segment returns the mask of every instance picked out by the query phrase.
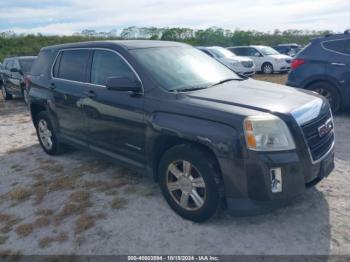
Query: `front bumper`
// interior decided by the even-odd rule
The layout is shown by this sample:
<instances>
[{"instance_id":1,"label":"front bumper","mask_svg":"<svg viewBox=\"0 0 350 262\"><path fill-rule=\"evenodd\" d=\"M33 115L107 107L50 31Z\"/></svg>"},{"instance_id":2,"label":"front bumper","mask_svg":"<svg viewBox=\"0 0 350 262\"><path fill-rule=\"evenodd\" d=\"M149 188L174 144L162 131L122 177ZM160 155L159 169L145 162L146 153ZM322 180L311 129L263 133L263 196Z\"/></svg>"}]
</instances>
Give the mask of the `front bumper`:
<instances>
[{"instance_id":1,"label":"front bumper","mask_svg":"<svg viewBox=\"0 0 350 262\"><path fill-rule=\"evenodd\" d=\"M226 201L227 207L230 212L236 215L254 215L264 213L286 205L309 188L314 186L324 178L328 176L334 168L334 147L325 156L322 161L313 164L303 156L299 156L297 152L267 153L249 152L249 156L245 165L246 187L241 197L233 197L227 196ZM280 167L282 171L282 192L278 193L272 193L271 186L271 182L270 169Z\"/></svg>"}]
</instances>

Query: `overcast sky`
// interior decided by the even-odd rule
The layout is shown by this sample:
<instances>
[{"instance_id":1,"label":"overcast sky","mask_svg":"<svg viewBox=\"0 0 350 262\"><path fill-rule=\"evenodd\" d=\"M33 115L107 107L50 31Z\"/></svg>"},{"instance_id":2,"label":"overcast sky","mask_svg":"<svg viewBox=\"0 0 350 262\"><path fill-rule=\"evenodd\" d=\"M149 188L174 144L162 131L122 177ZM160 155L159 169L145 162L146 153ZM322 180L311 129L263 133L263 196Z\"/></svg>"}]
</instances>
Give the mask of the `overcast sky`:
<instances>
[{"instance_id":1,"label":"overcast sky","mask_svg":"<svg viewBox=\"0 0 350 262\"><path fill-rule=\"evenodd\" d=\"M35 33L68 35L86 29L94 29L100 31L108 31L133 26L179 27L204 28L215 26L222 27L226 29L253 29L261 31L267 31L276 29L298 29L323 30L328 29L338 32L350 27L350 0L215 0L128 0L11 0L7 1L1 0L0 5L0 31L12 30L18 33Z\"/></svg>"}]
</instances>

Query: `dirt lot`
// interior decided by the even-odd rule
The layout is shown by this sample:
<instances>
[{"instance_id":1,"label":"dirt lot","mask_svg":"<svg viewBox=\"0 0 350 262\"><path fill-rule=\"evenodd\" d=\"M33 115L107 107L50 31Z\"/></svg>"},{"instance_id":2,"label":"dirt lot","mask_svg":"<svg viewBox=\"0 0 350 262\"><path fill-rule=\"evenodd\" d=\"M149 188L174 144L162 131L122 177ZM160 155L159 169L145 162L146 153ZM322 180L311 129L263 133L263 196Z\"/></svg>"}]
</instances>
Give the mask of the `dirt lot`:
<instances>
[{"instance_id":1,"label":"dirt lot","mask_svg":"<svg viewBox=\"0 0 350 262\"><path fill-rule=\"evenodd\" d=\"M96 158L84 152L76 151L57 157L47 156L40 148L27 110L21 100L5 101L0 98L0 252L17 252L24 254L194 254L350 254L350 114L345 112L335 118L337 139L336 148L336 170L315 188L308 191L290 206L265 215L250 217L235 217L223 212L210 221L203 224L197 224L184 220L176 215L165 203L157 186L148 179L116 165ZM286 76L276 75L267 80L283 83ZM260 80L267 77L257 76Z\"/></svg>"}]
</instances>

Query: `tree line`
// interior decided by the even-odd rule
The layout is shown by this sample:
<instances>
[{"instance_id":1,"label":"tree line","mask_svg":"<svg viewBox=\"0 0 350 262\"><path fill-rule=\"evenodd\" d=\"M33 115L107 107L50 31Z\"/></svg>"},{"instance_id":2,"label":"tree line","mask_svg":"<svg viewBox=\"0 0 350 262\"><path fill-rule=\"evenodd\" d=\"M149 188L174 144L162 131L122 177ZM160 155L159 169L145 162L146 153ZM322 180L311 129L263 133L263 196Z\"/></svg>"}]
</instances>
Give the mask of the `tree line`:
<instances>
[{"instance_id":1,"label":"tree line","mask_svg":"<svg viewBox=\"0 0 350 262\"><path fill-rule=\"evenodd\" d=\"M124 29L119 33L115 30L108 32L98 32L94 30L83 30L82 32L76 33L70 36L51 36L39 34L33 35L34 34L26 35L24 34L18 35L12 32L4 32L0 33L0 62L6 57L24 55L37 55L40 49L45 46L73 42L102 40L139 39L163 40L184 42L196 46L208 46L217 45L227 47L227 46L248 45L263 45L274 46L281 43L295 43L305 45L313 38L332 33L329 31L317 31L287 30L283 31L277 30L270 32L261 32L253 30L229 30L216 27L205 29L197 30L189 28L167 28L145 27L129 27Z\"/></svg>"}]
</instances>

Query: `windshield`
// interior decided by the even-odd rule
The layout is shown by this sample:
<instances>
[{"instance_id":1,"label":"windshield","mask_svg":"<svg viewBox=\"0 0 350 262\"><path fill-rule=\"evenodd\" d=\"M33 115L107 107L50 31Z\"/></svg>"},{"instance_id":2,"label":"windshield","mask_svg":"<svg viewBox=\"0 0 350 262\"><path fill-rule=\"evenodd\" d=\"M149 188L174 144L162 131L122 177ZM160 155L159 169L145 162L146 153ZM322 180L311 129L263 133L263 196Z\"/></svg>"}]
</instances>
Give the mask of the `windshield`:
<instances>
[{"instance_id":1,"label":"windshield","mask_svg":"<svg viewBox=\"0 0 350 262\"><path fill-rule=\"evenodd\" d=\"M19 62L21 66L22 70L24 73L28 73L30 70L35 59L20 59Z\"/></svg>"},{"instance_id":2,"label":"windshield","mask_svg":"<svg viewBox=\"0 0 350 262\"><path fill-rule=\"evenodd\" d=\"M230 51L224 48L218 47L214 47L216 48L210 48L211 51L219 58L231 58L235 56L235 54L234 54Z\"/></svg>"},{"instance_id":3,"label":"windshield","mask_svg":"<svg viewBox=\"0 0 350 262\"><path fill-rule=\"evenodd\" d=\"M270 47L262 47L258 49L260 50L259 51L264 55L276 55L280 54L279 52L274 49Z\"/></svg>"},{"instance_id":4,"label":"windshield","mask_svg":"<svg viewBox=\"0 0 350 262\"><path fill-rule=\"evenodd\" d=\"M155 81L163 88L169 91L177 91L200 88L206 88L225 79L241 79L239 76L225 66L210 57L204 53L192 47L179 47L164 47L154 48L136 49L129 51L137 60L150 74Z\"/></svg>"}]
</instances>

